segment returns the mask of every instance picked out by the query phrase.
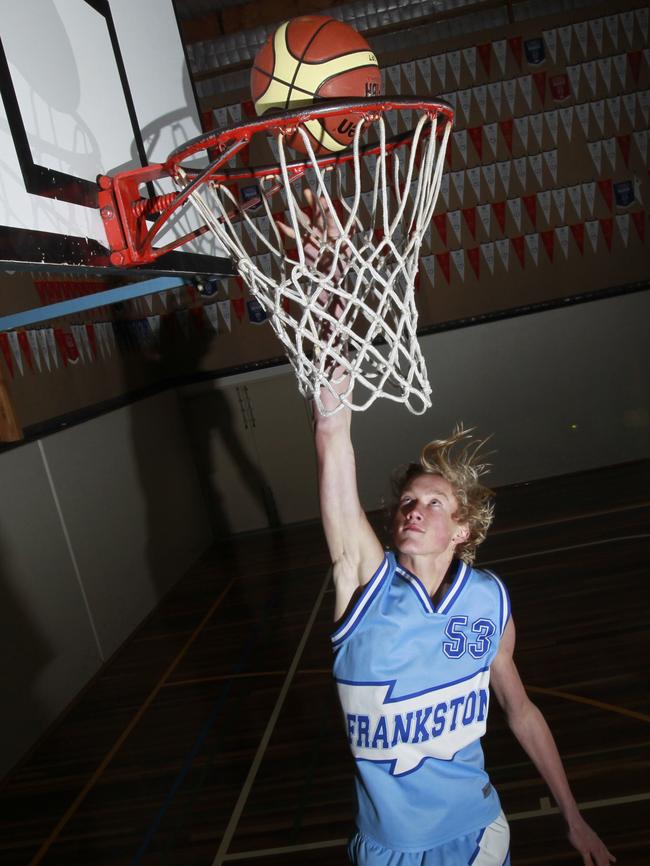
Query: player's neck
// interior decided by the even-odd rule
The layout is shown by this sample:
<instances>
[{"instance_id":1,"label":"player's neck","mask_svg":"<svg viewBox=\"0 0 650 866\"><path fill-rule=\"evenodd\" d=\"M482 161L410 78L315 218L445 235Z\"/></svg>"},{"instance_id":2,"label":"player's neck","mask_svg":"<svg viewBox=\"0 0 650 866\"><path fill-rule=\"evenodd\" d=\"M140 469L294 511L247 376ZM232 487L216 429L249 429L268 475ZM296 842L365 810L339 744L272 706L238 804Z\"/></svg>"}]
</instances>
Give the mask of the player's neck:
<instances>
[{"instance_id":1,"label":"player's neck","mask_svg":"<svg viewBox=\"0 0 650 866\"><path fill-rule=\"evenodd\" d=\"M449 573L453 560L454 550L437 555L416 556L402 553L398 553L398 563L417 576L426 589L430 597L433 598Z\"/></svg>"}]
</instances>

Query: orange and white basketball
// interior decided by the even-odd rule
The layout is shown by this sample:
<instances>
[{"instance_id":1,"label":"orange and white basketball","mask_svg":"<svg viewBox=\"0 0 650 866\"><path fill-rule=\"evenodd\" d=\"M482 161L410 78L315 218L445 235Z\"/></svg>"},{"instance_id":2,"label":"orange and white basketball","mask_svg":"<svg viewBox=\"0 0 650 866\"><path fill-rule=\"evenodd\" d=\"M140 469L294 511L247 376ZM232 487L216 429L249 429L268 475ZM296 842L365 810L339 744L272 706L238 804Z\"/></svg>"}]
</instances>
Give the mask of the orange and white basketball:
<instances>
[{"instance_id":1,"label":"orange and white basketball","mask_svg":"<svg viewBox=\"0 0 650 866\"><path fill-rule=\"evenodd\" d=\"M295 18L280 25L257 53L251 73L251 91L256 112L260 116L273 111L285 111L311 105L315 100L372 97L381 94L381 76L376 57L365 39L350 26L331 17L307 15ZM351 145L359 117L352 114L348 116L309 121L306 126L314 152L318 154L336 153ZM287 137L287 143L294 149L304 153L305 149L299 132Z\"/></svg>"}]
</instances>

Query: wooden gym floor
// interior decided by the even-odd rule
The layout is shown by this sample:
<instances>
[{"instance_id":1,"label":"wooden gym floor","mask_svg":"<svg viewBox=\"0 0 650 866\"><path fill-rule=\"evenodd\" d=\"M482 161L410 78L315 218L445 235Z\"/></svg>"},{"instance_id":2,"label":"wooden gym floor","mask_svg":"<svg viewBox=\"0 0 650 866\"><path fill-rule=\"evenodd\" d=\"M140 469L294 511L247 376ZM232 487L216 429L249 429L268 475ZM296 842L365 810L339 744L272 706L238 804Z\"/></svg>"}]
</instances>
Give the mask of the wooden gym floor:
<instances>
[{"instance_id":1,"label":"wooden gym floor","mask_svg":"<svg viewBox=\"0 0 650 866\"><path fill-rule=\"evenodd\" d=\"M329 635L332 597L327 578L328 562L320 527L311 525L242 537L207 553L100 673L65 715L5 782L0 791L0 861L6 866L167 866L207 866L235 862L244 866L337 866L346 862L344 843L352 824L352 770L330 673ZM650 861L648 746L650 742L649 643L650 461L522 485L499 490L496 522L479 561L495 570L508 582L518 631L517 658L522 677L556 735L576 797L591 822L624 866L646 866ZM511 821L513 865L581 863L565 840L562 823L536 773L507 730L495 700L485 741L486 763Z\"/></svg>"}]
</instances>

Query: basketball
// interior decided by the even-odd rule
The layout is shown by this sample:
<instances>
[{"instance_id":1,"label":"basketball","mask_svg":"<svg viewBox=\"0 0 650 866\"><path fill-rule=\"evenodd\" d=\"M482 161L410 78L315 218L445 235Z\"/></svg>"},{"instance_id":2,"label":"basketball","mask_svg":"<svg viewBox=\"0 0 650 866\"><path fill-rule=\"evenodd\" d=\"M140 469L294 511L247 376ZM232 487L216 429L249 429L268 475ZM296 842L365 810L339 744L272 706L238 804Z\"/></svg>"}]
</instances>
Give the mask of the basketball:
<instances>
[{"instance_id":1,"label":"basketball","mask_svg":"<svg viewBox=\"0 0 650 866\"><path fill-rule=\"evenodd\" d=\"M271 112L285 111L311 105L315 100L372 97L381 94L381 76L376 57L365 39L350 26L331 17L308 15L292 19L279 26L257 53L251 73L251 94L258 116ZM305 125L315 154L335 153L348 147L352 142L359 117L352 115L311 121ZM301 135L296 131L285 139L291 148L302 153L306 152Z\"/></svg>"}]
</instances>

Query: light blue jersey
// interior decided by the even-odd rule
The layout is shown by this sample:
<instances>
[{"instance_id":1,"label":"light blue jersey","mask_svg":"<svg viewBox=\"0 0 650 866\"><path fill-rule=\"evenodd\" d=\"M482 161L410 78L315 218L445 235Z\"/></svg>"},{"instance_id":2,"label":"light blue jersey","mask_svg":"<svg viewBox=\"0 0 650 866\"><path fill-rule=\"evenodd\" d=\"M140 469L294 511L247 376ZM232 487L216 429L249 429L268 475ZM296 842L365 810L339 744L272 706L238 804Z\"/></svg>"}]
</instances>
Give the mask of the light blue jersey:
<instances>
[{"instance_id":1,"label":"light blue jersey","mask_svg":"<svg viewBox=\"0 0 650 866\"><path fill-rule=\"evenodd\" d=\"M335 655L333 667L351 749L357 763L358 829L364 834L392 850L419 851L427 849L491 824L500 812L499 800L485 771L480 738L485 732L489 701L489 669L510 614L508 594L496 576L458 562L454 581L436 610L421 580L398 564L393 553L387 553L379 569L366 586L350 613L331 636Z\"/></svg>"}]
</instances>

